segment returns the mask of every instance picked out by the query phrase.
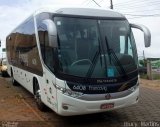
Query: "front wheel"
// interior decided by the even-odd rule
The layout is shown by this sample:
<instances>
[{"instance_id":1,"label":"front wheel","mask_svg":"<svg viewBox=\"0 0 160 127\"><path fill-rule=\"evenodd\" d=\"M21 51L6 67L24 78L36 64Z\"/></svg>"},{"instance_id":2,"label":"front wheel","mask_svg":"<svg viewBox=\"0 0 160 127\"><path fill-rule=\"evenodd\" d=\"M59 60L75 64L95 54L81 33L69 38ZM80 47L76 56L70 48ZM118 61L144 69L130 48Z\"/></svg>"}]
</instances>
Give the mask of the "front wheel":
<instances>
[{"instance_id":1,"label":"front wheel","mask_svg":"<svg viewBox=\"0 0 160 127\"><path fill-rule=\"evenodd\" d=\"M41 111L46 111L47 108L43 102L42 103L41 97L41 93L38 82L39 81L35 80L35 95L34 95L38 109Z\"/></svg>"}]
</instances>

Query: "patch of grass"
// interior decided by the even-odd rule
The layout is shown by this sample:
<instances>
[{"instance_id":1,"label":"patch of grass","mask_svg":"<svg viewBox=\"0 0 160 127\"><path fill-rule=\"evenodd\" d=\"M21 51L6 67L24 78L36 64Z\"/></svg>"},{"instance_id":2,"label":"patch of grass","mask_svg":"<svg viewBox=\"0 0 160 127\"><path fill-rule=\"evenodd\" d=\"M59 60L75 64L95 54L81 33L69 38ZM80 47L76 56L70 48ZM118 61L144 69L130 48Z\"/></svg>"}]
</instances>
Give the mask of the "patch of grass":
<instances>
[{"instance_id":1,"label":"patch of grass","mask_svg":"<svg viewBox=\"0 0 160 127\"><path fill-rule=\"evenodd\" d=\"M147 74L140 74L140 78L144 79L148 79Z\"/></svg>"},{"instance_id":2,"label":"patch of grass","mask_svg":"<svg viewBox=\"0 0 160 127\"><path fill-rule=\"evenodd\" d=\"M152 74L153 80L160 80L160 74Z\"/></svg>"},{"instance_id":3,"label":"patch of grass","mask_svg":"<svg viewBox=\"0 0 160 127\"><path fill-rule=\"evenodd\" d=\"M160 74L152 74L152 79L155 80L160 80ZM140 78L144 79L148 79L148 78L147 74L140 74Z\"/></svg>"}]
</instances>

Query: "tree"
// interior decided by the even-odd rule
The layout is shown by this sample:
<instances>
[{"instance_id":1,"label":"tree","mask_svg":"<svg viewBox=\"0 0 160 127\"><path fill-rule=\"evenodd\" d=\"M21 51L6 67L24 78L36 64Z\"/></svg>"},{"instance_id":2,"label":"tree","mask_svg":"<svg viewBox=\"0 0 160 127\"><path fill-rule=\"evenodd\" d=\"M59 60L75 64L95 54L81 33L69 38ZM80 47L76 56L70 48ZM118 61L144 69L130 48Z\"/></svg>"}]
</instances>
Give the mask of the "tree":
<instances>
[{"instance_id":1,"label":"tree","mask_svg":"<svg viewBox=\"0 0 160 127\"><path fill-rule=\"evenodd\" d=\"M147 67L147 60L145 59L141 60L139 60L139 64L144 67Z\"/></svg>"}]
</instances>

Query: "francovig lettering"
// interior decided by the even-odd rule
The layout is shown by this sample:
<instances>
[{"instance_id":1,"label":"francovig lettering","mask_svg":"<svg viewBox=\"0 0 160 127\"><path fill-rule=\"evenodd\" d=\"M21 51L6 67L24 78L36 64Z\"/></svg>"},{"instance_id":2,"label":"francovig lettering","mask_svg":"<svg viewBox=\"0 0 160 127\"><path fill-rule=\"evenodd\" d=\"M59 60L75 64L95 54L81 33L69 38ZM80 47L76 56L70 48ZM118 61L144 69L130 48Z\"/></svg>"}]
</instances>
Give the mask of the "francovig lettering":
<instances>
[{"instance_id":1,"label":"francovig lettering","mask_svg":"<svg viewBox=\"0 0 160 127\"><path fill-rule=\"evenodd\" d=\"M107 87L103 86L89 86L89 90L94 91L100 90L101 91L107 91Z\"/></svg>"},{"instance_id":2,"label":"francovig lettering","mask_svg":"<svg viewBox=\"0 0 160 127\"><path fill-rule=\"evenodd\" d=\"M74 90L85 91L87 90L92 91L105 91L105 92L109 89L105 86L93 86L89 85L91 86L79 85L74 85L73 88Z\"/></svg>"}]
</instances>

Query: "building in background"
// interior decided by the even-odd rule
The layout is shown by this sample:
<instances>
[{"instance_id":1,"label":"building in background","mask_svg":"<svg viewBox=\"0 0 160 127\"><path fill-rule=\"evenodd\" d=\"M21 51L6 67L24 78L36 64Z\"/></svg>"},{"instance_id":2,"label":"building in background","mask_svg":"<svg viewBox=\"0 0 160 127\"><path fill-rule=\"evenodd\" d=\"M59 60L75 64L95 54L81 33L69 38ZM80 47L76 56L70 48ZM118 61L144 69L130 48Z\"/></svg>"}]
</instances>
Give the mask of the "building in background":
<instances>
[{"instance_id":1,"label":"building in background","mask_svg":"<svg viewBox=\"0 0 160 127\"><path fill-rule=\"evenodd\" d=\"M160 58L147 58L147 75L148 79L154 80L155 79L160 79Z\"/></svg>"},{"instance_id":2,"label":"building in background","mask_svg":"<svg viewBox=\"0 0 160 127\"><path fill-rule=\"evenodd\" d=\"M1 59L6 58L6 50L5 41L1 40L0 45L0 62L1 60Z\"/></svg>"}]
</instances>

